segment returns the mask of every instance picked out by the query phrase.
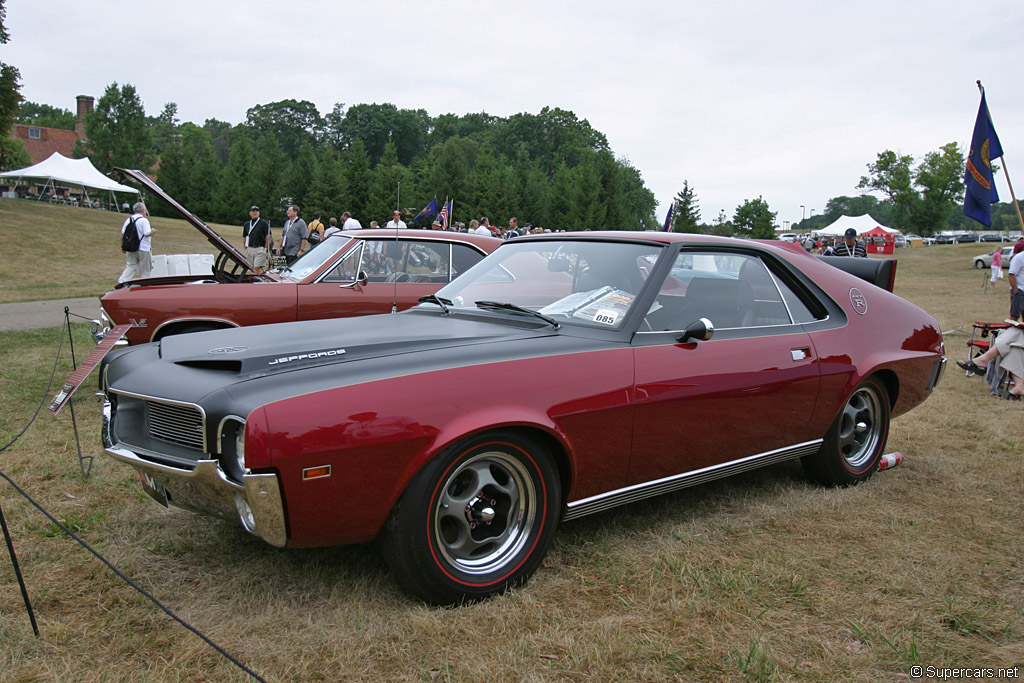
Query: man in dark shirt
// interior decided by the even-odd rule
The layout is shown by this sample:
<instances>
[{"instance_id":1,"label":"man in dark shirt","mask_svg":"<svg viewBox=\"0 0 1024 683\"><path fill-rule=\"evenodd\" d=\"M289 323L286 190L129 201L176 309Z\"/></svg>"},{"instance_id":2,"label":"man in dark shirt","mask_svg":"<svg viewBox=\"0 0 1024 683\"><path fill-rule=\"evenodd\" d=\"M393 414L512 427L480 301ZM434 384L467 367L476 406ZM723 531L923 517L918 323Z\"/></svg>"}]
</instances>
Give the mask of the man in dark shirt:
<instances>
[{"instance_id":1,"label":"man in dark shirt","mask_svg":"<svg viewBox=\"0 0 1024 683\"><path fill-rule=\"evenodd\" d=\"M847 228L844 234L844 241L838 244L834 249L833 255L838 256L861 257L867 257L866 250L862 242L857 240L857 231L853 228Z\"/></svg>"},{"instance_id":2,"label":"man in dark shirt","mask_svg":"<svg viewBox=\"0 0 1024 683\"><path fill-rule=\"evenodd\" d=\"M245 246L246 258L253 266L257 275L265 272L269 265L270 231L269 223L264 219L260 218L260 208L254 204L249 210L250 220L243 225L243 234Z\"/></svg>"}]
</instances>

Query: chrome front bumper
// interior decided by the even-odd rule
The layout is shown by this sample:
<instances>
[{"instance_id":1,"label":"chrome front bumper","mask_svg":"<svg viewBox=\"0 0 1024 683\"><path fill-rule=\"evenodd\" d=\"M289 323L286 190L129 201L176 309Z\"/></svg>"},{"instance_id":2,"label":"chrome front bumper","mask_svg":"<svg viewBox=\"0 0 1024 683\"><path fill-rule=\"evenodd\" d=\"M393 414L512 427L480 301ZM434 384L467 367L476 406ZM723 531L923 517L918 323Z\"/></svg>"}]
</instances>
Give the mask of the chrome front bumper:
<instances>
[{"instance_id":1,"label":"chrome front bumper","mask_svg":"<svg viewBox=\"0 0 1024 683\"><path fill-rule=\"evenodd\" d=\"M244 528L275 547L284 547L288 539L280 486L276 474L243 474L243 485L229 479L216 459L202 459L197 461L193 469L158 463L142 457L123 445L116 442L112 427L112 406L104 396L103 408L102 437L105 452L113 458L131 466L161 485L168 495L168 502L184 509L228 519L233 518L240 520Z\"/></svg>"},{"instance_id":2,"label":"chrome front bumper","mask_svg":"<svg viewBox=\"0 0 1024 683\"><path fill-rule=\"evenodd\" d=\"M91 320L91 335L97 344L101 342L105 336L115 325L108 315L105 310L101 307L100 314L100 319L95 320ZM128 346L128 340L123 338L114 343L114 347Z\"/></svg>"}]
</instances>

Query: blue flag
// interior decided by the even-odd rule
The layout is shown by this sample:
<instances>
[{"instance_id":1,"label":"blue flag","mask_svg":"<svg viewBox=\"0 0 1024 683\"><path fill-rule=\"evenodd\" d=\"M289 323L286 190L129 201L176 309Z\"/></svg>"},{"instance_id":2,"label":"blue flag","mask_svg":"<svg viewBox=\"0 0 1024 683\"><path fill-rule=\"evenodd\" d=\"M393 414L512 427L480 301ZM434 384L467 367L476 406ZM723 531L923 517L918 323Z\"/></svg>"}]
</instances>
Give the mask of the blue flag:
<instances>
[{"instance_id":1,"label":"blue flag","mask_svg":"<svg viewBox=\"0 0 1024 683\"><path fill-rule=\"evenodd\" d=\"M432 201L417 214L412 220L414 222L422 218L425 218L433 215L437 213L437 202L435 197Z\"/></svg>"},{"instance_id":2,"label":"blue flag","mask_svg":"<svg viewBox=\"0 0 1024 683\"><path fill-rule=\"evenodd\" d=\"M670 206L663 226L662 231L668 232L672 230L672 224L674 219L675 211L675 201L673 201Z\"/></svg>"},{"instance_id":3,"label":"blue flag","mask_svg":"<svg viewBox=\"0 0 1024 683\"><path fill-rule=\"evenodd\" d=\"M965 215L987 226L991 226L991 204L999 200L994 184L991 161L1002 156L1001 146L989 116L985 96L983 92L966 165L965 180L966 188L963 209Z\"/></svg>"}]
</instances>

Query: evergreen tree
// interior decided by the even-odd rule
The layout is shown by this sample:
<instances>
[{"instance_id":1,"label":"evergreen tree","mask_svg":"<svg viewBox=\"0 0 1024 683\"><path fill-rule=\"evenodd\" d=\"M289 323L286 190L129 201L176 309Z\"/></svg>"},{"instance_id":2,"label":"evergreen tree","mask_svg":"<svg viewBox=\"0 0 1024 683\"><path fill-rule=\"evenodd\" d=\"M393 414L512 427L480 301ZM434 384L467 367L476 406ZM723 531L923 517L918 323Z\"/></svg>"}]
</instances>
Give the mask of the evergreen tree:
<instances>
[{"instance_id":1,"label":"evergreen tree","mask_svg":"<svg viewBox=\"0 0 1024 683\"><path fill-rule=\"evenodd\" d=\"M261 217L267 219L273 226L283 224L286 206L282 205L282 178L287 168L287 161L279 145L275 134L271 132L261 138L256 152L255 167L255 189L257 200L252 202L261 207Z\"/></svg>"},{"instance_id":2,"label":"evergreen tree","mask_svg":"<svg viewBox=\"0 0 1024 683\"><path fill-rule=\"evenodd\" d=\"M575 214L573 202L573 194L574 184L572 171L565 162L561 162L552 179L548 212L550 224L543 226L555 230L575 230L580 227L575 222Z\"/></svg>"},{"instance_id":3,"label":"evergreen tree","mask_svg":"<svg viewBox=\"0 0 1024 683\"><path fill-rule=\"evenodd\" d=\"M342 211L348 211L367 228L370 220L380 220L370 217L370 196L374 175L365 146L361 140L354 140L344 156L341 169L343 181L342 185L345 191L341 198L342 206Z\"/></svg>"},{"instance_id":4,"label":"evergreen tree","mask_svg":"<svg viewBox=\"0 0 1024 683\"><path fill-rule=\"evenodd\" d=\"M312 145L308 142L304 142L301 147L289 170L284 182L284 188L285 194L291 197L291 202L299 206L304 215L311 214L312 210L307 210L309 188L311 186L316 169L317 162Z\"/></svg>"},{"instance_id":5,"label":"evergreen tree","mask_svg":"<svg viewBox=\"0 0 1024 683\"><path fill-rule=\"evenodd\" d=\"M76 157L87 156L97 169L105 173L116 167L149 170L155 162L154 147L143 105L134 86L129 83L120 88L116 82L106 88L104 95L100 97L93 112L86 117L85 124L87 141L77 143L74 153Z\"/></svg>"},{"instance_id":6,"label":"evergreen tree","mask_svg":"<svg viewBox=\"0 0 1024 683\"><path fill-rule=\"evenodd\" d=\"M411 200L405 192L409 190L411 177L406 168L398 162L397 147L389 141L385 146L383 156L374 170L370 193L369 206L365 223L371 220L378 220L382 228L391 217L396 207L403 211L402 220L412 218L404 210Z\"/></svg>"},{"instance_id":7,"label":"evergreen tree","mask_svg":"<svg viewBox=\"0 0 1024 683\"><path fill-rule=\"evenodd\" d=\"M307 202L312 210L320 210L323 214L323 220L326 225L329 216L339 217L345 209L343 199L343 182L342 165L338 154L333 148L329 148L324 151L323 158L316 166L312 183L307 196Z\"/></svg>"},{"instance_id":8,"label":"evergreen tree","mask_svg":"<svg viewBox=\"0 0 1024 683\"><path fill-rule=\"evenodd\" d=\"M258 196L256 189L256 171L252 145L246 136L241 135L231 147L227 166L222 174L214 194L214 214L219 222L234 223L244 221L249 206L257 202Z\"/></svg>"},{"instance_id":9,"label":"evergreen tree","mask_svg":"<svg viewBox=\"0 0 1024 683\"><path fill-rule=\"evenodd\" d=\"M183 144L187 174L187 193L190 198L189 208L198 216L211 220L214 214L214 190L219 184L222 168L216 155L209 132L193 124L188 124L182 128Z\"/></svg>"},{"instance_id":10,"label":"evergreen tree","mask_svg":"<svg viewBox=\"0 0 1024 683\"><path fill-rule=\"evenodd\" d=\"M687 233L697 233L701 232L699 225L700 214L696 196L692 188L688 185L688 181L684 180L684 187L675 197L676 212L672 230L676 232Z\"/></svg>"},{"instance_id":11,"label":"evergreen tree","mask_svg":"<svg viewBox=\"0 0 1024 683\"><path fill-rule=\"evenodd\" d=\"M573 205L571 210L573 229L582 229L599 230L607 228L606 219L606 211L601 193L601 183L595 161L595 153L589 149L580 150L581 159L580 164L573 170L571 195Z\"/></svg>"}]
</instances>

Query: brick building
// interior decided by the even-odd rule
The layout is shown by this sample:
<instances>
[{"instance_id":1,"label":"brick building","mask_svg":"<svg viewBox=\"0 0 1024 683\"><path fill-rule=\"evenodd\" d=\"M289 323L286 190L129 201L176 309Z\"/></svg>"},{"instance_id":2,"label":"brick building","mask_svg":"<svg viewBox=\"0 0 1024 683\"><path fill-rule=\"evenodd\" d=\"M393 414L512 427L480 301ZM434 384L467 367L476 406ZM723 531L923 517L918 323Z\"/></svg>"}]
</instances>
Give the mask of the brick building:
<instances>
[{"instance_id":1,"label":"brick building","mask_svg":"<svg viewBox=\"0 0 1024 683\"><path fill-rule=\"evenodd\" d=\"M78 95L77 101L75 130L69 130L16 123L12 126L11 137L22 140L33 165L50 157L55 151L67 157L71 157L73 148L78 141L85 139L84 117L93 112L94 104L94 97L85 95Z\"/></svg>"}]
</instances>

